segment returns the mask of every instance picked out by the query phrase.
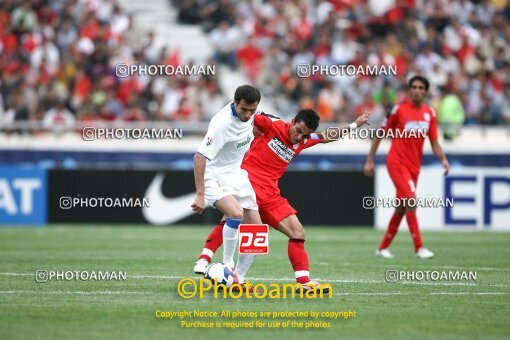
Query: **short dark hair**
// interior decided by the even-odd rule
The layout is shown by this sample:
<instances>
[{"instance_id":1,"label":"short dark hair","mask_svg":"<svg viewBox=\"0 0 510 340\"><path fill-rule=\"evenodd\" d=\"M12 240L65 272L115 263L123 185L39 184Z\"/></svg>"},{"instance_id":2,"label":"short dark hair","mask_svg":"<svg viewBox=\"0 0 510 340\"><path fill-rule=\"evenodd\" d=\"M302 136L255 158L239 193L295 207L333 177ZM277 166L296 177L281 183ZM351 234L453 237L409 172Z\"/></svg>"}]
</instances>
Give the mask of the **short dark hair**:
<instances>
[{"instance_id":1,"label":"short dark hair","mask_svg":"<svg viewBox=\"0 0 510 340\"><path fill-rule=\"evenodd\" d=\"M408 83L408 87L411 88L414 81L419 81L423 83L426 91L430 90L429 89L429 84L430 86L428 79L424 77L419 75L415 75L410 79Z\"/></svg>"},{"instance_id":2,"label":"short dark hair","mask_svg":"<svg viewBox=\"0 0 510 340\"><path fill-rule=\"evenodd\" d=\"M297 122L303 121L307 127L313 131L314 131L318 128L320 119L319 115L313 110L311 109L300 109L294 119L294 123L299 123Z\"/></svg>"},{"instance_id":3,"label":"short dark hair","mask_svg":"<svg viewBox=\"0 0 510 340\"><path fill-rule=\"evenodd\" d=\"M237 88L235 92L234 99L236 103L240 103L243 98L247 104L252 104L256 102L260 102L261 96L260 91L256 88L250 85L242 85Z\"/></svg>"}]
</instances>

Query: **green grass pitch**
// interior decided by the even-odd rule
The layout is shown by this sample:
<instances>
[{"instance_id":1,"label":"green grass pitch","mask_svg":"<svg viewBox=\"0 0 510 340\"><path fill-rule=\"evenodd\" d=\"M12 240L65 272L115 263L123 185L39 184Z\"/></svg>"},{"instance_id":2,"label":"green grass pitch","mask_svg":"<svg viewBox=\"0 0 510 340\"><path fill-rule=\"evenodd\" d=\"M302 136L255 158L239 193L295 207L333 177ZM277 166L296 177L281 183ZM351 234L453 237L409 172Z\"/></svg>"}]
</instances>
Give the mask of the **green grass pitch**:
<instances>
[{"instance_id":1,"label":"green grass pitch","mask_svg":"<svg viewBox=\"0 0 510 340\"><path fill-rule=\"evenodd\" d=\"M79 338L147 339L152 338L178 339L225 338L232 335L233 329L217 328L211 330L182 328L178 319L160 319L155 317L155 311L270 311L356 311L356 318L334 320L318 319L331 324L327 329L266 328L234 330L234 336L246 339L276 338L285 339L303 339L303 335L323 339L356 338L463 338L510 338L510 234L485 232L423 232L424 242L437 256L424 262L413 257L411 238L407 230L401 230L392 247L396 259L388 260L375 257L374 253L383 232L367 228L308 228L306 245L310 257L312 277L333 284L333 299L215 299L210 293L203 298L182 299L177 293L177 283L180 278L193 277L192 268L210 228L187 226L176 226L160 228L145 226L52 226L42 228L0 228L0 339ZM293 274L287 256L287 241L283 235L271 230L270 239L270 254L258 256L250 270L252 283L292 283ZM416 271L434 270L441 271L469 270L477 272L477 281L385 283L385 271L390 269ZM125 271L128 276L126 281L53 281L36 284L34 272L38 270ZM256 318L260 321L271 322L275 320ZM276 319L284 323L289 318ZM215 321L234 321L223 318ZM252 319L235 320L248 322ZM187 319L193 321L206 319Z\"/></svg>"}]
</instances>

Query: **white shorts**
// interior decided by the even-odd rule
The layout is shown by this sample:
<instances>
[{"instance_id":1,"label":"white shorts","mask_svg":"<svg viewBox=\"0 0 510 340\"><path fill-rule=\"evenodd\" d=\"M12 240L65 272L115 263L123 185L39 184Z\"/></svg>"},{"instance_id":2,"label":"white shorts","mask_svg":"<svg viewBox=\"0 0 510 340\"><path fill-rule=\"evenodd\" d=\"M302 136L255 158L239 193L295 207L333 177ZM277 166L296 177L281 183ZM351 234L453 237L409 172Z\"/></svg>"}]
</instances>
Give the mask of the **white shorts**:
<instances>
[{"instance_id":1,"label":"white shorts","mask_svg":"<svg viewBox=\"0 0 510 340\"><path fill-rule=\"evenodd\" d=\"M205 199L207 204L214 207L217 201L226 196L231 195L239 202L243 209L254 210L259 210L256 201L256 196L249 180L247 170L242 169L237 173L206 175L204 179L205 189Z\"/></svg>"}]
</instances>

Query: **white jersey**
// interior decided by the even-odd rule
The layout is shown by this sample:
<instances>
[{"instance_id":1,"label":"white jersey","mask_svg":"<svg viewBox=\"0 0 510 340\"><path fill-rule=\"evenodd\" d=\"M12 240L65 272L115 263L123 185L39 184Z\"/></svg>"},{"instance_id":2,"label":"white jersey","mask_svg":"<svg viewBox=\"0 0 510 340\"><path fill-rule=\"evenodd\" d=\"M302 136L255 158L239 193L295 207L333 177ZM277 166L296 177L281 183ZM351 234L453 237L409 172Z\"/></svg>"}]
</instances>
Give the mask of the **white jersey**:
<instances>
[{"instance_id":1,"label":"white jersey","mask_svg":"<svg viewBox=\"0 0 510 340\"><path fill-rule=\"evenodd\" d=\"M213 116L210 122L207 133L200 145L197 152L207 158L205 174L206 179L214 176L231 173L238 173L241 169L241 164L245 154L254 138L253 131L253 114L248 122L242 122L238 117L233 103L230 103Z\"/></svg>"}]
</instances>

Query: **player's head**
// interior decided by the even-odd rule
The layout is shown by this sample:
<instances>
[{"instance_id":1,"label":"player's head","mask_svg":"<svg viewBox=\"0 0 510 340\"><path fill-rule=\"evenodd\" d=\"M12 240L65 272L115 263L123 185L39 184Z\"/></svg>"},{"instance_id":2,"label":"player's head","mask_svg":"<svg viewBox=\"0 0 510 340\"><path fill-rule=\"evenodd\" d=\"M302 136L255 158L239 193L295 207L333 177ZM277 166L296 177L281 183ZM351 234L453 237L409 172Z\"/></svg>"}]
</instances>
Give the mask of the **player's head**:
<instances>
[{"instance_id":1,"label":"player's head","mask_svg":"<svg viewBox=\"0 0 510 340\"><path fill-rule=\"evenodd\" d=\"M411 101L416 104L421 104L424 100L426 94L427 94L429 87L429 83L428 79L424 77L419 75L415 75L410 79L408 83L409 89L409 93Z\"/></svg>"},{"instance_id":2,"label":"player's head","mask_svg":"<svg viewBox=\"0 0 510 340\"><path fill-rule=\"evenodd\" d=\"M260 91L256 88L250 85L242 85L237 88L235 92L234 99L234 106L240 120L244 122L248 121L251 117L256 111L261 98Z\"/></svg>"},{"instance_id":3,"label":"player's head","mask_svg":"<svg viewBox=\"0 0 510 340\"><path fill-rule=\"evenodd\" d=\"M291 122L291 126L289 130L289 136L291 143L296 144L300 143L303 139L308 138L311 133L315 131L318 127L320 119L318 115L314 110L310 109L301 109L294 118Z\"/></svg>"}]
</instances>

